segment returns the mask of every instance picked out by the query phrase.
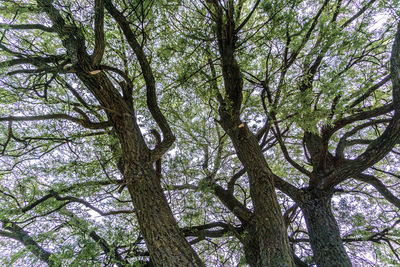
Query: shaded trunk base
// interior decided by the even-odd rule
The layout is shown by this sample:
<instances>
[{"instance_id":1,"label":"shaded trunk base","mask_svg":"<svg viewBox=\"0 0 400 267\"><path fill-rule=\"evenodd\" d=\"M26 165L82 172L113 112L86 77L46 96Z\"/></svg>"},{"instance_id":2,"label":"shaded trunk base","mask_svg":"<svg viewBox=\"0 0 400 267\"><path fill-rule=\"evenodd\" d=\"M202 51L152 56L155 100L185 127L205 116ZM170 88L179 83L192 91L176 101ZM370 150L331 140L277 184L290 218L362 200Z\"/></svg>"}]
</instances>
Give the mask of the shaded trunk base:
<instances>
[{"instance_id":1,"label":"shaded trunk base","mask_svg":"<svg viewBox=\"0 0 400 267\"><path fill-rule=\"evenodd\" d=\"M132 166L130 171L126 172L127 177L131 177L127 185L132 198L139 225L141 230L150 254L151 261L154 266L204 266L201 260L182 234L174 217L173 216L159 182L159 178L150 165L146 168L139 167L139 171L137 170L138 166ZM139 172L141 175L134 175Z\"/></svg>"},{"instance_id":2,"label":"shaded trunk base","mask_svg":"<svg viewBox=\"0 0 400 267\"><path fill-rule=\"evenodd\" d=\"M286 251L286 246L282 246L280 243L280 239L284 238L285 234L279 235L280 234L274 235L264 232L265 228L256 230L258 227L254 226L252 227L248 227L247 236L243 242L246 261L251 267L271 266L276 267L290 267L295 265L291 256L291 251Z\"/></svg>"},{"instance_id":3,"label":"shaded trunk base","mask_svg":"<svg viewBox=\"0 0 400 267\"><path fill-rule=\"evenodd\" d=\"M306 194L306 200L300 205L303 212L307 226L311 245L314 255L314 259L318 267L332 267L336 266L345 267L351 267L352 265L350 260L346 252L340 235L340 231L336 221L331 211L330 202L331 196L321 197L315 196L310 192Z\"/></svg>"}]
</instances>

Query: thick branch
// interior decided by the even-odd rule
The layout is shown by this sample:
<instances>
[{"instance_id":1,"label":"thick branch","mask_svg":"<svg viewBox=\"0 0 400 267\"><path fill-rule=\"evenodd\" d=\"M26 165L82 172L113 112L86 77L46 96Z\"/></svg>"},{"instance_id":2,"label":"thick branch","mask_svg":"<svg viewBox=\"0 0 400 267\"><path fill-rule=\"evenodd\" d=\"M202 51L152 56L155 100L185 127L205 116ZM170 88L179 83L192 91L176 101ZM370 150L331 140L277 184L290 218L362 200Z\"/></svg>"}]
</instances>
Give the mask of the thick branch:
<instances>
[{"instance_id":1,"label":"thick branch","mask_svg":"<svg viewBox=\"0 0 400 267\"><path fill-rule=\"evenodd\" d=\"M274 174L273 173L274 185L275 187L284 193L296 202L297 202L301 201L302 197L302 191L290 183L284 180L278 176Z\"/></svg>"},{"instance_id":2,"label":"thick branch","mask_svg":"<svg viewBox=\"0 0 400 267\"><path fill-rule=\"evenodd\" d=\"M99 69L104 70L108 70L113 72L121 76L127 83L130 87L133 87L133 85L132 81L126 73L117 68L110 66L105 65L101 65L100 64Z\"/></svg>"},{"instance_id":3,"label":"thick branch","mask_svg":"<svg viewBox=\"0 0 400 267\"><path fill-rule=\"evenodd\" d=\"M92 58L93 65L97 65L100 64L103 56L105 47L104 30L104 1L102 0L95 0L95 7L94 5L95 13L94 19L95 21L94 29L95 37L95 45L93 53Z\"/></svg>"},{"instance_id":4,"label":"thick branch","mask_svg":"<svg viewBox=\"0 0 400 267\"><path fill-rule=\"evenodd\" d=\"M345 133L340 139L336 148L335 155L340 158L344 160L344 151L345 147L349 145L349 142L346 140L350 137L354 135L359 131L365 128L373 125L377 125L377 124L390 122L390 120L388 119L383 119L379 120L373 120L362 124L355 127L351 130Z\"/></svg>"},{"instance_id":5,"label":"thick branch","mask_svg":"<svg viewBox=\"0 0 400 267\"><path fill-rule=\"evenodd\" d=\"M25 57L27 56L12 59L6 61L0 62L0 68L5 67L13 66L23 64L30 64L36 66L41 66L46 65L43 63L51 63L58 64L58 61L65 59L65 55L52 55L54 56L41 57L37 56L29 57Z\"/></svg>"},{"instance_id":6,"label":"thick branch","mask_svg":"<svg viewBox=\"0 0 400 267\"><path fill-rule=\"evenodd\" d=\"M337 131L349 124L359 121L368 119L376 117L382 115L386 114L392 111L394 108L393 104L389 104L384 106L376 108L375 109L361 112L354 115L337 120L332 128L328 128L327 131L330 135Z\"/></svg>"},{"instance_id":7,"label":"thick branch","mask_svg":"<svg viewBox=\"0 0 400 267\"><path fill-rule=\"evenodd\" d=\"M198 226L186 227L182 229L183 232L185 236L200 237L211 237L215 238L218 237L222 237L227 233L236 228L230 225L222 222L213 222L215 223L211 223L203 225ZM223 228L221 229L213 230L209 230L213 228ZM238 230L238 231L241 229L235 229Z\"/></svg>"},{"instance_id":8,"label":"thick branch","mask_svg":"<svg viewBox=\"0 0 400 267\"><path fill-rule=\"evenodd\" d=\"M154 119L161 130L163 135L163 141L152 151L152 155L154 162L158 159L168 150L175 140L175 136L174 136L167 120L161 111L157 103L156 84L154 76L151 67L143 50L130 27L130 23L122 13L112 4L111 0L104 0L105 7L113 17L121 28L126 38L128 43L134 52L139 62L146 85L147 95L147 105Z\"/></svg>"},{"instance_id":9,"label":"thick branch","mask_svg":"<svg viewBox=\"0 0 400 267\"><path fill-rule=\"evenodd\" d=\"M245 223L249 222L252 216L252 212L239 201L231 194L221 186L215 184L213 187L215 191L215 194L222 203L243 223Z\"/></svg>"},{"instance_id":10,"label":"thick branch","mask_svg":"<svg viewBox=\"0 0 400 267\"><path fill-rule=\"evenodd\" d=\"M331 174L324 178L322 186L327 188L331 188L339 183L355 174L361 173L362 172L369 167L380 161L386 154L390 152L400 139L400 22L397 27L394 44L393 43L390 61L391 64L390 69L390 75L392 82L392 87L393 103L391 106L394 110L394 115L391 121L381 136L380 136L372 142L370 144L365 151L354 160L347 161L342 167L336 170Z\"/></svg>"},{"instance_id":11,"label":"thick branch","mask_svg":"<svg viewBox=\"0 0 400 267\"><path fill-rule=\"evenodd\" d=\"M85 42L83 36L75 25L67 25L59 11L53 6L53 0L37 0L38 5L47 15L52 22L54 30L59 36L62 42L64 47L67 49L67 53L73 65L77 64L82 58L88 57L85 46Z\"/></svg>"},{"instance_id":12,"label":"thick branch","mask_svg":"<svg viewBox=\"0 0 400 267\"><path fill-rule=\"evenodd\" d=\"M8 24L0 23L0 28L10 29L19 30L31 30L31 29L35 30L39 30L47 32L55 32L55 29L52 27L48 27L41 24Z\"/></svg>"},{"instance_id":13,"label":"thick branch","mask_svg":"<svg viewBox=\"0 0 400 267\"><path fill-rule=\"evenodd\" d=\"M240 170L232 176L228 183L227 189L230 194L233 194L234 190L234 188L236 181L246 173L246 169L244 168L243 168Z\"/></svg>"}]
</instances>

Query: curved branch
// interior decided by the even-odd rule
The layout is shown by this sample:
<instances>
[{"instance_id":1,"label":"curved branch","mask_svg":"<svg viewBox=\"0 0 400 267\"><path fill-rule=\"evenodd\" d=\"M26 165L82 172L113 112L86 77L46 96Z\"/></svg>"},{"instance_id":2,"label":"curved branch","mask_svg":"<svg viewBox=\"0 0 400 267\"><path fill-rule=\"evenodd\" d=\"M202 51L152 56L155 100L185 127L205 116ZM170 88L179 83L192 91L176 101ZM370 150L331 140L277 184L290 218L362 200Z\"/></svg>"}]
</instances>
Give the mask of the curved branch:
<instances>
[{"instance_id":1,"label":"curved branch","mask_svg":"<svg viewBox=\"0 0 400 267\"><path fill-rule=\"evenodd\" d=\"M69 192L77 188L80 188L90 186L100 186L104 185L119 184L123 182L119 181L115 181L106 180L102 181L90 181L79 183L74 184L65 188L58 190L59 193L64 193ZM25 206L20 209L20 211L25 213L26 212L34 208L38 205L47 200L55 196L56 195L55 191L51 190L50 191L50 192L32 203ZM12 210L11 213L13 213L17 211L18 210Z\"/></svg>"},{"instance_id":2,"label":"curved branch","mask_svg":"<svg viewBox=\"0 0 400 267\"><path fill-rule=\"evenodd\" d=\"M370 110L361 112L351 116L340 119L334 122L334 126L325 130L326 134L330 135L348 125L355 122L372 118L389 113L390 112L394 109L394 105L393 104L389 104Z\"/></svg>"},{"instance_id":3,"label":"curved branch","mask_svg":"<svg viewBox=\"0 0 400 267\"><path fill-rule=\"evenodd\" d=\"M362 172L369 167L380 161L386 154L390 152L400 139L400 21L398 24L394 42L392 48L390 62L390 75L392 82L392 88L393 102L390 106L394 109L394 115L391 121L381 136L372 141L365 151L355 159L347 161L342 167L336 170L331 174L324 178L322 186L327 188L331 188L351 176Z\"/></svg>"},{"instance_id":4,"label":"curved branch","mask_svg":"<svg viewBox=\"0 0 400 267\"><path fill-rule=\"evenodd\" d=\"M100 65L99 68L101 70L108 70L113 72L121 76L127 83L130 87L133 87L133 85L132 81L125 72L124 72L117 68L110 66L104 65Z\"/></svg>"},{"instance_id":5,"label":"curved branch","mask_svg":"<svg viewBox=\"0 0 400 267\"><path fill-rule=\"evenodd\" d=\"M281 191L291 198L294 201L298 203L300 203L303 197L303 191L299 189L290 183L281 178L275 174L273 174L273 178L274 186Z\"/></svg>"},{"instance_id":6,"label":"curved branch","mask_svg":"<svg viewBox=\"0 0 400 267\"><path fill-rule=\"evenodd\" d=\"M227 191L231 194L233 194L234 190L234 188L236 181L246 173L246 169L244 168L243 168L240 170L231 177L228 183L227 188L228 188Z\"/></svg>"},{"instance_id":7,"label":"curved branch","mask_svg":"<svg viewBox=\"0 0 400 267\"><path fill-rule=\"evenodd\" d=\"M114 215L124 213L134 213L134 210L120 210L104 212L98 208L94 207L93 205L86 201L82 199L71 196L65 196L63 197L58 194L59 193L54 192L54 198L59 201L68 201L68 203L73 203L71 202L79 203L96 212L102 216Z\"/></svg>"},{"instance_id":8,"label":"curved branch","mask_svg":"<svg viewBox=\"0 0 400 267\"><path fill-rule=\"evenodd\" d=\"M371 185L388 201L400 209L400 199L397 197L392 193L390 191L378 178L372 175L366 174L361 174L363 173L356 175L352 176L357 180L365 182Z\"/></svg>"},{"instance_id":9,"label":"curved branch","mask_svg":"<svg viewBox=\"0 0 400 267\"><path fill-rule=\"evenodd\" d=\"M129 261L128 263L125 259L124 260L118 251L117 248L114 248L110 247L110 246L105 239L99 236L95 231L91 231L89 234L89 235L102 249L106 255L108 255L112 256L116 260L115 264L118 266L127 266L129 265Z\"/></svg>"},{"instance_id":10,"label":"curved branch","mask_svg":"<svg viewBox=\"0 0 400 267\"><path fill-rule=\"evenodd\" d=\"M47 15L53 24L54 29L57 33L63 44L66 49L72 64L74 65L78 63L80 59L88 57L85 45L85 41L82 34L78 32L78 28L74 25L67 25L59 11L53 6L53 0L37 0L38 5Z\"/></svg>"},{"instance_id":11,"label":"curved branch","mask_svg":"<svg viewBox=\"0 0 400 267\"><path fill-rule=\"evenodd\" d=\"M388 119L382 119L380 120L375 120L364 123L355 127L351 130L345 133L340 139L336 148L335 155L338 157L342 159L344 159L344 151L345 147L349 145L347 139L355 134L359 131L367 127L381 123L386 123L391 121Z\"/></svg>"},{"instance_id":12,"label":"curved branch","mask_svg":"<svg viewBox=\"0 0 400 267\"><path fill-rule=\"evenodd\" d=\"M311 173L303 167L301 166L295 161L291 158L284 142L283 142L279 127L277 123L275 121L275 125L276 129L272 128L272 131L277 139L285 159L295 168L302 173L310 177Z\"/></svg>"},{"instance_id":13,"label":"curved branch","mask_svg":"<svg viewBox=\"0 0 400 267\"><path fill-rule=\"evenodd\" d=\"M136 37L130 27L130 24L124 15L112 4L111 0L104 0L105 7L121 28L126 38L128 43L134 52L139 62L146 85L147 95L147 105L154 119L161 130L163 135L163 139L161 143L152 150L152 160L155 161L159 159L171 146L175 140L175 136L174 136L167 120L161 111L157 103L156 84L153 72L141 45L137 40Z\"/></svg>"},{"instance_id":14,"label":"curved branch","mask_svg":"<svg viewBox=\"0 0 400 267\"><path fill-rule=\"evenodd\" d=\"M231 194L226 190L222 187L216 184L213 187L215 191L215 194L222 203L243 223L246 223L250 221L250 220L253 215L253 213Z\"/></svg>"}]
</instances>

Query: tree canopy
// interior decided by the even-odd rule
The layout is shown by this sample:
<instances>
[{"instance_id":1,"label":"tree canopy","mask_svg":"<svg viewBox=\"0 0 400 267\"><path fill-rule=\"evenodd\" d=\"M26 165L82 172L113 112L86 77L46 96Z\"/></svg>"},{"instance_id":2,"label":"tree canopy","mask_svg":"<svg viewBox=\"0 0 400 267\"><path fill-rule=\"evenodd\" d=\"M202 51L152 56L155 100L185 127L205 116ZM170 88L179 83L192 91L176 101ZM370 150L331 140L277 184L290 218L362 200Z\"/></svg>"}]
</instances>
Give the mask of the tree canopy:
<instances>
[{"instance_id":1,"label":"tree canopy","mask_svg":"<svg viewBox=\"0 0 400 267\"><path fill-rule=\"evenodd\" d=\"M400 264L400 27L398 1L377 0L173 0L93 0L1 0L0 8L0 264L8 266L182 266L387 266Z\"/></svg>"}]
</instances>

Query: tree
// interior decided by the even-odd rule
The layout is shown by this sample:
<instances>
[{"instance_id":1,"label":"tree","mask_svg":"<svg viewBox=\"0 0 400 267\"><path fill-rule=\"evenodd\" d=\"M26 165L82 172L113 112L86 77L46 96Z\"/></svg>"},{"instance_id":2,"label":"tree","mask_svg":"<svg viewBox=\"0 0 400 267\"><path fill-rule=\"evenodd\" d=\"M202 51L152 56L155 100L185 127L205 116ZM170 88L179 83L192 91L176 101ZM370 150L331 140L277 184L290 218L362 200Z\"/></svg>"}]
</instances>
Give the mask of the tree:
<instances>
[{"instance_id":1,"label":"tree","mask_svg":"<svg viewBox=\"0 0 400 267\"><path fill-rule=\"evenodd\" d=\"M369 260L356 258L363 251L380 263L394 263L400 261L398 254L399 237L397 216L400 200L396 195L398 174L396 155L400 138L399 91L399 33L395 33L395 9L386 1L256 1L126 1L97 0L93 3L43 0L31 1L13 1L1 3L1 112L0 117L2 137L1 212L2 229L0 234L8 248L3 251L6 264L28 260L32 257L55 266L62 264L188 266L248 264L252 266L306 266L314 263L320 266L347 266ZM386 24L371 26L378 18L386 18ZM366 204L380 209L378 213L368 212ZM359 249L357 242L377 245ZM357 203L358 209L352 208L349 203ZM15 244L22 244L26 249L18 249Z\"/></svg>"}]
</instances>

